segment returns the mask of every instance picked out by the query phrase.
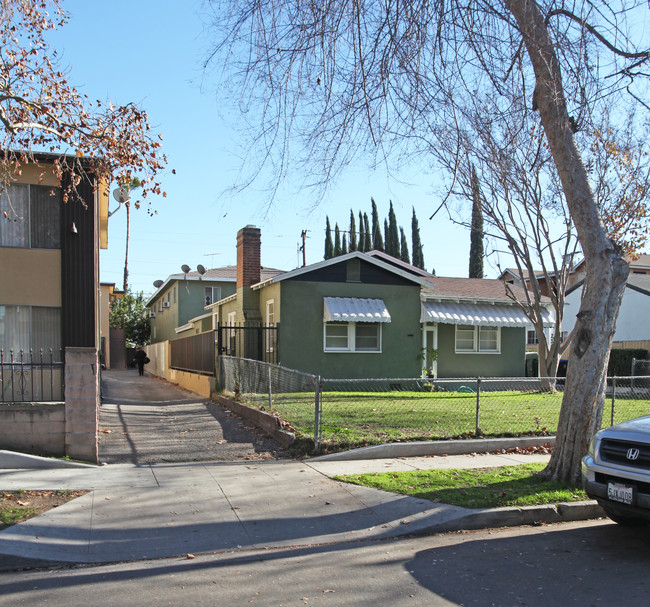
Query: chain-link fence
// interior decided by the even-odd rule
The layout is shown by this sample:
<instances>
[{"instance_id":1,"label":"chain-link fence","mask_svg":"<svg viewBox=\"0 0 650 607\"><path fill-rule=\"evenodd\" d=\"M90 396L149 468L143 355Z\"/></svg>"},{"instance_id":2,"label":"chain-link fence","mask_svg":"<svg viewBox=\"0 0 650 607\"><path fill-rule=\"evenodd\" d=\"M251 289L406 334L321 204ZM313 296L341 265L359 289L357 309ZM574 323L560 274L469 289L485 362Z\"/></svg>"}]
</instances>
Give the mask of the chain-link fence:
<instances>
[{"instance_id":1,"label":"chain-link fence","mask_svg":"<svg viewBox=\"0 0 650 607\"><path fill-rule=\"evenodd\" d=\"M632 358L631 373L632 376L644 376L650 374L650 360L640 359L636 358Z\"/></svg>"},{"instance_id":2,"label":"chain-link fence","mask_svg":"<svg viewBox=\"0 0 650 607\"><path fill-rule=\"evenodd\" d=\"M232 393L242 402L277 414L301 435L314 438L315 443L318 448L320 402L319 393L320 377L255 360L223 356L218 357L218 380L220 389Z\"/></svg>"},{"instance_id":3,"label":"chain-link fence","mask_svg":"<svg viewBox=\"0 0 650 607\"><path fill-rule=\"evenodd\" d=\"M316 448L323 442L335 448L346 448L385 442L487 436L550 435L556 433L564 386L564 378L466 378L444 379L411 378L373 379L325 379L257 361L220 357L221 388L235 394L246 403L277 414L303 436L313 438ZM650 376L609 378L603 420L605 426L650 413Z\"/></svg>"}]
</instances>

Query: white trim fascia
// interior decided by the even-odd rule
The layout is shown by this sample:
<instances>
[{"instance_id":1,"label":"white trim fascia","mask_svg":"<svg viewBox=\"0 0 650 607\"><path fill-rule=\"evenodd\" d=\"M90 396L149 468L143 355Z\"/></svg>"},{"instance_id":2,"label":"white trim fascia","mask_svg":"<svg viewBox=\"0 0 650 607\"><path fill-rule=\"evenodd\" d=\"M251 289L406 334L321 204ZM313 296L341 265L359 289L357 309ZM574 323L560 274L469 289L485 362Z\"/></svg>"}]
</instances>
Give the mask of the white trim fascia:
<instances>
[{"instance_id":1,"label":"white trim fascia","mask_svg":"<svg viewBox=\"0 0 650 607\"><path fill-rule=\"evenodd\" d=\"M227 303L231 301L235 301L237 297L237 293L234 293L213 303L208 306L204 306L205 311L206 310L213 310L219 305Z\"/></svg>"},{"instance_id":2,"label":"white trim fascia","mask_svg":"<svg viewBox=\"0 0 650 607\"><path fill-rule=\"evenodd\" d=\"M209 312L205 314L203 314L188 320L188 323L196 322L205 318L211 317L213 313Z\"/></svg>"},{"instance_id":3,"label":"white trim fascia","mask_svg":"<svg viewBox=\"0 0 650 607\"><path fill-rule=\"evenodd\" d=\"M206 276L196 277L192 276L187 278L184 274L177 274L175 275L170 275L163 283L150 297L145 303L145 307L149 307L165 289L168 284L173 281L181 282L186 281L217 282L228 282L226 283L236 282L236 278L204 277Z\"/></svg>"},{"instance_id":4,"label":"white trim fascia","mask_svg":"<svg viewBox=\"0 0 650 607\"><path fill-rule=\"evenodd\" d=\"M496 299L482 298L480 299L467 297L453 296L428 296L423 293L421 293L421 302L449 302L475 304L502 304L520 307L526 302L517 302L509 298L505 299ZM546 306L547 304L543 301L542 305Z\"/></svg>"},{"instance_id":5,"label":"white trim fascia","mask_svg":"<svg viewBox=\"0 0 650 607\"><path fill-rule=\"evenodd\" d=\"M193 326L191 323L191 322L179 327L175 327L175 331L177 334L191 329L193 328Z\"/></svg>"},{"instance_id":6,"label":"white trim fascia","mask_svg":"<svg viewBox=\"0 0 650 607\"><path fill-rule=\"evenodd\" d=\"M258 290L266 286L307 273L356 258L366 261L423 287L434 289L434 284L428 280L414 275L386 262L358 251L335 257L290 271L268 279L264 281L251 286L251 289Z\"/></svg>"}]
</instances>

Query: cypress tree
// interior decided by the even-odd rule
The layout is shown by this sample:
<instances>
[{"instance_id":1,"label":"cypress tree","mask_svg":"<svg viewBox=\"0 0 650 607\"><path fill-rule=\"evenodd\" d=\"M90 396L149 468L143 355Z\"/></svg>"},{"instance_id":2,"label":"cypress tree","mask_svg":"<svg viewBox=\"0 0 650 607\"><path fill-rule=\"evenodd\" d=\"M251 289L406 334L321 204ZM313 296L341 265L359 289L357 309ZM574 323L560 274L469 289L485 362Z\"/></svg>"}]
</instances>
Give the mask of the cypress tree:
<instances>
[{"instance_id":1,"label":"cypress tree","mask_svg":"<svg viewBox=\"0 0 650 607\"><path fill-rule=\"evenodd\" d=\"M350 224L349 239L350 237L349 246L349 252L356 251L358 247L357 240L357 236L355 222L355 218L354 214L352 210L350 210Z\"/></svg>"},{"instance_id":2,"label":"cypress tree","mask_svg":"<svg viewBox=\"0 0 650 607\"><path fill-rule=\"evenodd\" d=\"M483 265L483 258L484 254L483 243L483 218L481 204L481 193L477 174L474 165L472 165L471 187L472 201L472 214L470 238L469 273L470 278L484 278Z\"/></svg>"},{"instance_id":3,"label":"cypress tree","mask_svg":"<svg viewBox=\"0 0 650 607\"><path fill-rule=\"evenodd\" d=\"M400 248L400 238L395 214L392 201L390 201L388 221L388 236L386 240L386 252L394 257L399 259L401 255Z\"/></svg>"},{"instance_id":4,"label":"cypress tree","mask_svg":"<svg viewBox=\"0 0 650 607\"><path fill-rule=\"evenodd\" d=\"M364 248L364 252L371 250L372 246L372 233L370 232L368 216L365 212L363 216L364 223L365 237Z\"/></svg>"},{"instance_id":5,"label":"cypress tree","mask_svg":"<svg viewBox=\"0 0 650 607\"><path fill-rule=\"evenodd\" d=\"M341 253L343 255L347 254L348 250L347 237L345 232L343 232L342 240Z\"/></svg>"},{"instance_id":6,"label":"cypress tree","mask_svg":"<svg viewBox=\"0 0 650 607\"><path fill-rule=\"evenodd\" d=\"M412 238L413 260L412 264L420 269L424 269L424 260L421 240L418 221L413 206L412 225Z\"/></svg>"},{"instance_id":7,"label":"cypress tree","mask_svg":"<svg viewBox=\"0 0 650 607\"><path fill-rule=\"evenodd\" d=\"M366 238L366 234L364 226L363 217L361 211L359 211L359 238L357 251L358 250L362 252L366 251L365 244Z\"/></svg>"},{"instance_id":8,"label":"cypress tree","mask_svg":"<svg viewBox=\"0 0 650 607\"><path fill-rule=\"evenodd\" d=\"M334 245L333 256L336 257L341 255L341 240L339 227L337 222L335 228Z\"/></svg>"},{"instance_id":9,"label":"cypress tree","mask_svg":"<svg viewBox=\"0 0 650 607\"><path fill-rule=\"evenodd\" d=\"M400 236L401 240L400 251L400 259L405 262L410 264L410 258L408 246L406 237L404 231L402 227L400 227Z\"/></svg>"},{"instance_id":10,"label":"cypress tree","mask_svg":"<svg viewBox=\"0 0 650 607\"><path fill-rule=\"evenodd\" d=\"M386 253L389 253L390 243L390 237L389 230L388 221L385 217L384 222L384 241L385 245L384 249Z\"/></svg>"},{"instance_id":11,"label":"cypress tree","mask_svg":"<svg viewBox=\"0 0 650 607\"><path fill-rule=\"evenodd\" d=\"M372 249L380 251L384 251L384 245L380 227L376 203L375 204L374 198L371 198L372 213Z\"/></svg>"},{"instance_id":12,"label":"cypress tree","mask_svg":"<svg viewBox=\"0 0 650 607\"><path fill-rule=\"evenodd\" d=\"M329 259L333 257L333 246L331 230L329 217L327 215L326 220L326 231L324 253L324 258L325 260Z\"/></svg>"}]
</instances>

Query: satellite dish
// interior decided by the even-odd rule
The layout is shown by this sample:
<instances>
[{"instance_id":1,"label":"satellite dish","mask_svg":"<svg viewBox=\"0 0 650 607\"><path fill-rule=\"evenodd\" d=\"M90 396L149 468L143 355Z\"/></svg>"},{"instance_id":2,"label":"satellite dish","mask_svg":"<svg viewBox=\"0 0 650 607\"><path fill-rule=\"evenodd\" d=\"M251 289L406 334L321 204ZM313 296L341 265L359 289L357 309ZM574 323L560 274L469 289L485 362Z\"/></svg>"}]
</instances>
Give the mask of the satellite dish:
<instances>
[{"instance_id":1,"label":"satellite dish","mask_svg":"<svg viewBox=\"0 0 650 607\"><path fill-rule=\"evenodd\" d=\"M153 282L153 286L157 289L161 287L164 283L163 284L163 280L157 280Z\"/></svg>"},{"instance_id":2,"label":"satellite dish","mask_svg":"<svg viewBox=\"0 0 650 607\"><path fill-rule=\"evenodd\" d=\"M186 274L190 272L191 271L190 267L186 264L183 264L181 267L182 271Z\"/></svg>"},{"instance_id":3,"label":"satellite dish","mask_svg":"<svg viewBox=\"0 0 650 607\"><path fill-rule=\"evenodd\" d=\"M113 190L113 196L116 201L120 204L130 201L130 197L129 190L123 187Z\"/></svg>"},{"instance_id":4,"label":"satellite dish","mask_svg":"<svg viewBox=\"0 0 650 607\"><path fill-rule=\"evenodd\" d=\"M206 268L201 264L200 263L197 267L197 270L200 275L204 275L206 271Z\"/></svg>"}]
</instances>

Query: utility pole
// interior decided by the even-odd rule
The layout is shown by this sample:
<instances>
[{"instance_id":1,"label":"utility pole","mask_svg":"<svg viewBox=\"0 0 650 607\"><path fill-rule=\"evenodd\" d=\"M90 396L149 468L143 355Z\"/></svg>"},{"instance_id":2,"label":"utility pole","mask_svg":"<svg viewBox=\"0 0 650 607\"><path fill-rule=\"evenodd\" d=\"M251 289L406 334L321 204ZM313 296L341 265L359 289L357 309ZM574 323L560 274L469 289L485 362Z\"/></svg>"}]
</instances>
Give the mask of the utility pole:
<instances>
[{"instance_id":1,"label":"utility pole","mask_svg":"<svg viewBox=\"0 0 650 607\"><path fill-rule=\"evenodd\" d=\"M301 234L302 244L299 248L300 249L298 250L302 252L302 267L306 267L306 246L307 230L302 230Z\"/></svg>"}]
</instances>

